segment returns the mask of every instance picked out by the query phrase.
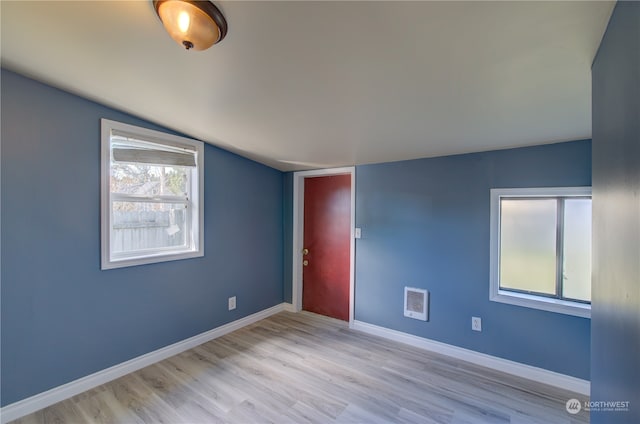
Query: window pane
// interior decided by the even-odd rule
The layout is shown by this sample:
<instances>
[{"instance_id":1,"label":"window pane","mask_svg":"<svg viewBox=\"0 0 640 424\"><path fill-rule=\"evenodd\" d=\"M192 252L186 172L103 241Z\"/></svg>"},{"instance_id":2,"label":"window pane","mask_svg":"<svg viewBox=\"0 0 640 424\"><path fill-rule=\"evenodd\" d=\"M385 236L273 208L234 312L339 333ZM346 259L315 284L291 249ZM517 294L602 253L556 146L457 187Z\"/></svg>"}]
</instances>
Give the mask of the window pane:
<instances>
[{"instance_id":1,"label":"window pane","mask_svg":"<svg viewBox=\"0 0 640 424\"><path fill-rule=\"evenodd\" d=\"M556 239L557 201L553 199L501 199L500 255L500 288L523 290L554 295L556 290Z\"/></svg>"},{"instance_id":2,"label":"window pane","mask_svg":"<svg viewBox=\"0 0 640 424\"><path fill-rule=\"evenodd\" d=\"M164 203L128 202L113 202L111 249L113 254L132 252L149 249L159 249L169 247L188 247L188 238L186 232L187 212L185 204Z\"/></svg>"},{"instance_id":3,"label":"window pane","mask_svg":"<svg viewBox=\"0 0 640 424\"><path fill-rule=\"evenodd\" d=\"M146 196L165 195L169 195L186 196L188 184L188 178L192 168L177 166L165 166L138 164L111 162L111 193L117 193Z\"/></svg>"},{"instance_id":4,"label":"window pane","mask_svg":"<svg viewBox=\"0 0 640 424\"><path fill-rule=\"evenodd\" d=\"M591 199L566 199L564 209L564 232L563 297L587 301L591 301Z\"/></svg>"}]
</instances>

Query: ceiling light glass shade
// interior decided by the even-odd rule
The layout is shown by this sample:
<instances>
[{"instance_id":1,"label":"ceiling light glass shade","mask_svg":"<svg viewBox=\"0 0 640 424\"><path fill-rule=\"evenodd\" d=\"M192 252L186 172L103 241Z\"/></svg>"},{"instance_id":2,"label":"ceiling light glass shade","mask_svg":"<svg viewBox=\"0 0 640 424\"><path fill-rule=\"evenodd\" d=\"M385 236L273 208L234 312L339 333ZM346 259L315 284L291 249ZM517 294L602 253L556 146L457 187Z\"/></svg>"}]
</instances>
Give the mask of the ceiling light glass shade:
<instances>
[{"instance_id":1,"label":"ceiling light glass shade","mask_svg":"<svg viewBox=\"0 0 640 424\"><path fill-rule=\"evenodd\" d=\"M153 2L156 12L170 36L179 44L187 49L204 50L221 41L227 33L227 24L225 18L215 5L208 1L174 0L154 0Z\"/></svg>"}]
</instances>

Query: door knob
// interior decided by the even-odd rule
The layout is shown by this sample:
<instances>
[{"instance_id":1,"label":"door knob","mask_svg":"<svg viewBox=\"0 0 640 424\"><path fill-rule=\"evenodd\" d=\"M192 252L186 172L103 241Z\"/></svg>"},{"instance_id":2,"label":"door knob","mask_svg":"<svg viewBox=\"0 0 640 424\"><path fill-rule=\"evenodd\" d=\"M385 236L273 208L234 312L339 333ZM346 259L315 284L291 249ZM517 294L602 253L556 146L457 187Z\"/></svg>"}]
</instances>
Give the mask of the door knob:
<instances>
[{"instance_id":1,"label":"door knob","mask_svg":"<svg viewBox=\"0 0 640 424\"><path fill-rule=\"evenodd\" d=\"M304 265L302 266L308 266L309 262L308 260L303 260L302 264Z\"/></svg>"},{"instance_id":2,"label":"door knob","mask_svg":"<svg viewBox=\"0 0 640 424\"><path fill-rule=\"evenodd\" d=\"M302 251L303 256L304 255L308 255L309 254L309 250L306 248L305 247Z\"/></svg>"}]
</instances>

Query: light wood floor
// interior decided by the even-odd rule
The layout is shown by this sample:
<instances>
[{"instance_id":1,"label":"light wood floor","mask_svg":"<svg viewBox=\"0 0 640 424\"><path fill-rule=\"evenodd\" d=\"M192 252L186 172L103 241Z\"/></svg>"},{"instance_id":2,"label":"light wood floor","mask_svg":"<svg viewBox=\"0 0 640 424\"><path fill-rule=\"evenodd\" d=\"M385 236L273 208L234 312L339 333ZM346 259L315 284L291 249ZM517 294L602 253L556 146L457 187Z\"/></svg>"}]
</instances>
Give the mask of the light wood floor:
<instances>
[{"instance_id":1,"label":"light wood floor","mask_svg":"<svg viewBox=\"0 0 640 424\"><path fill-rule=\"evenodd\" d=\"M587 399L582 396L414 348L350 330L343 322L304 312L299 314L281 313L20 419L13 423L267 423L519 423L525 424L586 423L590 418L583 412L574 416L566 413L565 404L569 398Z\"/></svg>"}]
</instances>

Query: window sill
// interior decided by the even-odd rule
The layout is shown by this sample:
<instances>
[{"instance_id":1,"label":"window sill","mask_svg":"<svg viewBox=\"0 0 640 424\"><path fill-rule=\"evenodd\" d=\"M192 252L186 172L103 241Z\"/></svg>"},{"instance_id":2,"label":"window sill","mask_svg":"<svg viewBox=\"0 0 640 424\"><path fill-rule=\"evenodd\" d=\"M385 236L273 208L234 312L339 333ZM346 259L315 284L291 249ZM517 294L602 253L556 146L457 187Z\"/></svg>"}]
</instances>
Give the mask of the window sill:
<instances>
[{"instance_id":1,"label":"window sill","mask_svg":"<svg viewBox=\"0 0 640 424\"><path fill-rule=\"evenodd\" d=\"M128 257L120 259L103 260L101 269L104 270L120 268L141 265L166 262L178 260L195 258L204 256L203 251L186 251L186 252L171 254L164 253L153 255L149 255L134 257Z\"/></svg>"},{"instance_id":2,"label":"window sill","mask_svg":"<svg viewBox=\"0 0 640 424\"><path fill-rule=\"evenodd\" d=\"M539 296L499 290L495 293L491 293L490 300L493 301L552 312L581 317L590 319L591 315L591 305L563 300L546 298Z\"/></svg>"}]
</instances>

